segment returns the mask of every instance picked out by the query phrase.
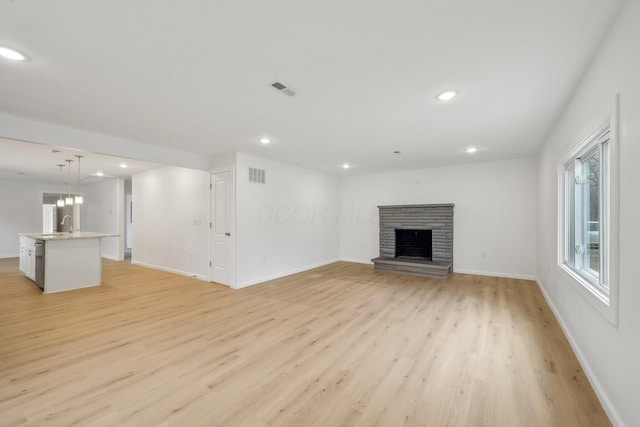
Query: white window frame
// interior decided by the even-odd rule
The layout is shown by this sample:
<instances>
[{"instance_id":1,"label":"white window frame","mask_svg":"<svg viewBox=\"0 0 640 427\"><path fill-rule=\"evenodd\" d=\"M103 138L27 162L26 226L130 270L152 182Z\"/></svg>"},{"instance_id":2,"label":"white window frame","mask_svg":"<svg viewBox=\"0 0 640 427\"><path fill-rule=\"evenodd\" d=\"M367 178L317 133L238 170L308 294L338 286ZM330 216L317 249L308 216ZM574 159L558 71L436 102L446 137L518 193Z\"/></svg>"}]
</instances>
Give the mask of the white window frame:
<instances>
[{"instance_id":1,"label":"white window frame","mask_svg":"<svg viewBox=\"0 0 640 427\"><path fill-rule=\"evenodd\" d=\"M619 171L618 142L618 96L616 96L613 108L608 118L565 156L558 165L558 264L563 275L575 288L586 299L611 323L618 326L618 241ZM600 237L599 248L601 256L600 273L597 277L582 267L579 256L575 256L574 266L568 262L569 252L575 249L568 247L569 233L570 198L567 189L568 181L567 172L572 165L578 177L580 174L581 159L595 150L600 150L601 155L600 162L601 179L600 184L600 210L599 233ZM606 140L608 147L608 165L602 155L601 144ZM577 226L584 223L580 217L581 210L576 209L573 216ZM589 244L581 240L582 233L575 232L576 245ZM575 191L575 205L581 205L580 195L581 191Z\"/></svg>"}]
</instances>

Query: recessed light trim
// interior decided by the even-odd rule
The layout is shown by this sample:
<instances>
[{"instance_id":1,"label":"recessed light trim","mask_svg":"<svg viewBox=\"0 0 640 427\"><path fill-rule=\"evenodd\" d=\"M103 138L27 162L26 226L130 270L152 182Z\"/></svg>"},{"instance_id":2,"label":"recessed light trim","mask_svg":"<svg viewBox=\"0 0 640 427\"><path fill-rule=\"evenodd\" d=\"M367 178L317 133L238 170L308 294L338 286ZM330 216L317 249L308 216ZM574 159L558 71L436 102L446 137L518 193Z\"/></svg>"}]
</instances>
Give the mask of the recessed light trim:
<instances>
[{"instance_id":1,"label":"recessed light trim","mask_svg":"<svg viewBox=\"0 0 640 427\"><path fill-rule=\"evenodd\" d=\"M23 54L14 49L4 46L0 46L0 56L6 59L14 61L24 61L28 58Z\"/></svg>"},{"instance_id":2,"label":"recessed light trim","mask_svg":"<svg viewBox=\"0 0 640 427\"><path fill-rule=\"evenodd\" d=\"M97 172L93 173L92 172L91 176L103 178L114 178L117 176L105 174L104 172L100 171Z\"/></svg>"},{"instance_id":3,"label":"recessed light trim","mask_svg":"<svg viewBox=\"0 0 640 427\"><path fill-rule=\"evenodd\" d=\"M459 93L456 91L450 90L437 94L436 99L440 101L449 101L456 97Z\"/></svg>"},{"instance_id":4,"label":"recessed light trim","mask_svg":"<svg viewBox=\"0 0 640 427\"><path fill-rule=\"evenodd\" d=\"M464 150L465 152L470 154L474 153L478 151L478 148L476 147L469 147Z\"/></svg>"},{"instance_id":5,"label":"recessed light trim","mask_svg":"<svg viewBox=\"0 0 640 427\"><path fill-rule=\"evenodd\" d=\"M272 142L273 141L269 138L267 137L263 137L259 139L259 142L263 144L268 144Z\"/></svg>"},{"instance_id":6,"label":"recessed light trim","mask_svg":"<svg viewBox=\"0 0 640 427\"><path fill-rule=\"evenodd\" d=\"M128 168L128 165L125 163L120 163L119 166L121 168Z\"/></svg>"},{"instance_id":7,"label":"recessed light trim","mask_svg":"<svg viewBox=\"0 0 640 427\"><path fill-rule=\"evenodd\" d=\"M351 164L347 163L343 163L342 166L343 169L349 169L351 166Z\"/></svg>"}]
</instances>

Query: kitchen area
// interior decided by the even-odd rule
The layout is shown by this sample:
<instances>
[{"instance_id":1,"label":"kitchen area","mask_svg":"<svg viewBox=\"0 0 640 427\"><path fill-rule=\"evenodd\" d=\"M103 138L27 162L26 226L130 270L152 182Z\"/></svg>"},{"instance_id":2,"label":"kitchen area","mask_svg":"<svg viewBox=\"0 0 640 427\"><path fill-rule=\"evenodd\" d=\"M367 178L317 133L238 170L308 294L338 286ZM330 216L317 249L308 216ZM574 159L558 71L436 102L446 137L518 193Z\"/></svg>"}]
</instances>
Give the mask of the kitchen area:
<instances>
[{"instance_id":1,"label":"kitchen area","mask_svg":"<svg viewBox=\"0 0 640 427\"><path fill-rule=\"evenodd\" d=\"M117 233L81 232L82 213L85 199L80 191L81 163L83 155L75 154L77 166L77 184L76 191L72 193L71 167L75 159L65 159L66 164L61 163L57 165L60 171L60 189L58 194L44 193L42 197L42 232L19 233L20 248L19 265L20 271L45 293L53 293L101 285L102 257L102 239L108 237L119 237ZM68 180L64 181L64 170L66 166ZM64 191L66 186L66 196Z\"/></svg>"},{"instance_id":2,"label":"kitchen area","mask_svg":"<svg viewBox=\"0 0 640 427\"><path fill-rule=\"evenodd\" d=\"M45 293L52 293L100 285L101 281L102 260L101 249L101 239L108 237L118 237L118 234L109 234L79 231L74 233L65 232L45 233L21 233L19 237L20 246L19 269Z\"/></svg>"},{"instance_id":3,"label":"kitchen area","mask_svg":"<svg viewBox=\"0 0 640 427\"><path fill-rule=\"evenodd\" d=\"M24 283L47 294L101 285L102 258L118 261L124 260L131 252L132 203L131 174L158 166L153 164L64 148L0 138L0 147L12 160L0 161L0 195L8 202L0 210L0 259L15 259L15 267L25 279Z\"/></svg>"}]
</instances>

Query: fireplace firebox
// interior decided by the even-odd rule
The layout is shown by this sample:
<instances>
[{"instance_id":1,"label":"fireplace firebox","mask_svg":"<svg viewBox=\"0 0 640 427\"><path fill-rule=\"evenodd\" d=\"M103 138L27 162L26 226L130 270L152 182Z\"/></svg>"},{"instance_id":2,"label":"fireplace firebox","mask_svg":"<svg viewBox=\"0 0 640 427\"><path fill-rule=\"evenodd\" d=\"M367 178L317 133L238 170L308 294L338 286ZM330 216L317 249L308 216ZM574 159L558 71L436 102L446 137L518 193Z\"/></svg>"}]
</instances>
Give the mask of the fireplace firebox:
<instances>
[{"instance_id":1,"label":"fireplace firebox","mask_svg":"<svg viewBox=\"0 0 640 427\"><path fill-rule=\"evenodd\" d=\"M397 229L395 229L395 257L398 258L402 257L428 260L432 260L432 230Z\"/></svg>"}]
</instances>

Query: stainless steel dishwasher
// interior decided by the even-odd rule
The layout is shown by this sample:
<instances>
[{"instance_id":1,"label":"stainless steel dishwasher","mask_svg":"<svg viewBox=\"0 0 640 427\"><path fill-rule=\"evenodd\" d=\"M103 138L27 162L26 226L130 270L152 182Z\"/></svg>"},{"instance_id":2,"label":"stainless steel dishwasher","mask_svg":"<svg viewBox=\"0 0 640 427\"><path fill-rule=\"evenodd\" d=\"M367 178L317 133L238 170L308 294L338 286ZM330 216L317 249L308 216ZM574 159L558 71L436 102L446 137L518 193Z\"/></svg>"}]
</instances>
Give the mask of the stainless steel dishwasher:
<instances>
[{"instance_id":1,"label":"stainless steel dishwasher","mask_svg":"<svg viewBox=\"0 0 640 427\"><path fill-rule=\"evenodd\" d=\"M45 242L42 240L35 240L35 282L38 287L44 290L45 266Z\"/></svg>"}]
</instances>

